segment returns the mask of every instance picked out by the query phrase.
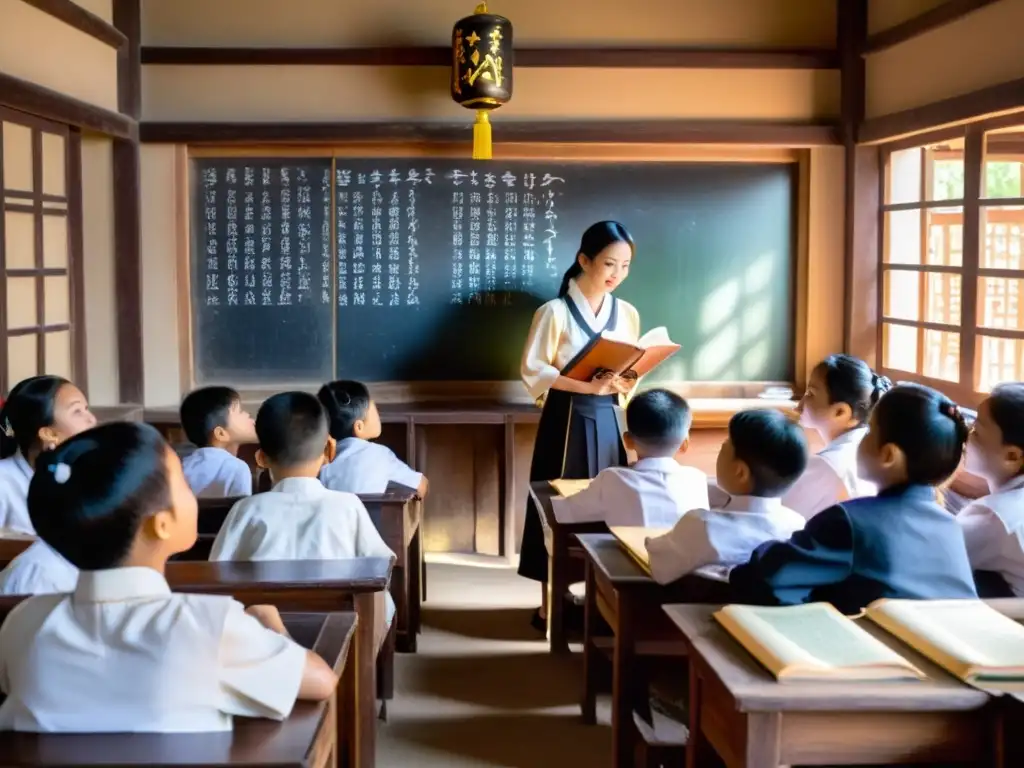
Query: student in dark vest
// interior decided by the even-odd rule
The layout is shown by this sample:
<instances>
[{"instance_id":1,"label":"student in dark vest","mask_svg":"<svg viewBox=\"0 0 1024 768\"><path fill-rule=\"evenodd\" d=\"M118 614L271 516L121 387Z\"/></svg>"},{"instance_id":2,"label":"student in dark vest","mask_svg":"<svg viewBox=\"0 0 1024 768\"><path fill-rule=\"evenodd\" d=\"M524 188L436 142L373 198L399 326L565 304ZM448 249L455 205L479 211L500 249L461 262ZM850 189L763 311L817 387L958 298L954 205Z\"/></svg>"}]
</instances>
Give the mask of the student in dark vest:
<instances>
[{"instance_id":1,"label":"student in dark vest","mask_svg":"<svg viewBox=\"0 0 1024 768\"><path fill-rule=\"evenodd\" d=\"M622 224L603 220L585 230L576 258L563 277L558 297L542 305L535 313L522 358L521 374L527 390L543 409L535 443L529 480L540 481L561 478L593 478L604 468L627 464L615 409L635 385L635 379L611 375L583 383L566 377L567 365L593 339L604 332L635 343L640 335L640 317L635 307L611 295L627 276L635 251L634 239ZM530 500L527 507L518 574L542 583L542 606L534 615L532 623L540 632L546 629L546 586L548 557L538 510Z\"/></svg>"}]
</instances>

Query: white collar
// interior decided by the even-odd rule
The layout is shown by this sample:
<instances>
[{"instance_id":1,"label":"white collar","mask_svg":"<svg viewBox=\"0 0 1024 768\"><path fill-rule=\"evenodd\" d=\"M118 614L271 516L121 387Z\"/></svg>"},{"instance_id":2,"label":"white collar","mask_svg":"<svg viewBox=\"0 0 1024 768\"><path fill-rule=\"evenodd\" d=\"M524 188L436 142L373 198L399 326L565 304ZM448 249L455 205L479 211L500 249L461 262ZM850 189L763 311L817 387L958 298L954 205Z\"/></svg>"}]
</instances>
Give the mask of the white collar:
<instances>
[{"instance_id":1,"label":"white collar","mask_svg":"<svg viewBox=\"0 0 1024 768\"><path fill-rule=\"evenodd\" d=\"M1024 474L1015 477L996 489L995 489L994 493L1000 493L1018 489L1024 486Z\"/></svg>"},{"instance_id":2,"label":"white collar","mask_svg":"<svg viewBox=\"0 0 1024 768\"><path fill-rule=\"evenodd\" d=\"M868 430L867 426L859 426L841 434L834 439L826 446L826 450L851 445L859 444L867 434Z\"/></svg>"},{"instance_id":3,"label":"white collar","mask_svg":"<svg viewBox=\"0 0 1024 768\"><path fill-rule=\"evenodd\" d=\"M276 483L272 489L272 492L282 493L287 493L304 497L315 497L322 496L327 490L318 477L290 477Z\"/></svg>"},{"instance_id":4,"label":"white collar","mask_svg":"<svg viewBox=\"0 0 1024 768\"><path fill-rule=\"evenodd\" d=\"M337 441L336 448L336 453L341 454L339 453L357 450L370 444L370 442L361 438L353 436L350 436Z\"/></svg>"},{"instance_id":5,"label":"white collar","mask_svg":"<svg viewBox=\"0 0 1024 768\"><path fill-rule=\"evenodd\" d=\"M212 446L199 447L189 455L196 456L208 457L212 459L217 458L224 460L231 458L238 458L223 448Z\"/></svg>"},{"instance_id":6,"label":"white collar","mask_svg":"<svg viewBox=\"0 0 1024 768\"><path fill-rule=\"evenodd\" d=\"M762 497L742 495L738 496L732 496L729 501L723 508L724 511L729 511L766 514L778 511L782 509L782 500L778 497Z\"/></svg>"},{"instance_id":7,"label":"white collar","mask_svg":"<svg viewBox=\"0 0 1024 768\"><path fill-rule=\"evenodd\" d=\"M164 597L172 593L164 576L156 570L146 567L124 567L93 571L81 571L73 597L76 603L90 603L117 602L128 600Z\"/></svg>"},{"instance_id":8,"label":"white collar","mask_svg":"<svg viewBox=\"0 0 1024 768\"><path fill-rule=\"evenodd\" d=\"M672 457L648 457L640 459L634 464L632 468L637 471L652 471L670 473L680 471L681 465Z\"/></svg>"},{"instance_id":9,"label":"white collar","mask_svg":"<svg viewBox=\"0 0 1024 768\"><path fill-rule=\"evenodd\" d=\"M583 318L590 326L592 331L601 332L610 315L612 303L611 294L606 294L599 312L595 315L588 300L579 288L575 280L569 280L568 295L578 308Z\"/></svg>"}]
</instances>

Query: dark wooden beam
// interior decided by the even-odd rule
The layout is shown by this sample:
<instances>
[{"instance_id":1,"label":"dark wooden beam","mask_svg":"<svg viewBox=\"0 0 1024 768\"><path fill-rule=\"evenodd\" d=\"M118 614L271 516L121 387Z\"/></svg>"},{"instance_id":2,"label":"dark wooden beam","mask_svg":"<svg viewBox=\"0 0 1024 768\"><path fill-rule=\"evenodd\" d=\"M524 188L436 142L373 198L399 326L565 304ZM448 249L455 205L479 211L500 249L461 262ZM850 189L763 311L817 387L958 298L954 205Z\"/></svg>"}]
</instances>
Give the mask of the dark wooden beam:
<instances>
[{"instance_id":1,"label":"dark wooden beam","mask_svg":"<svg viewBox=\"0 0 1024 768\"><path fill-rule=\"evenodd\" d=\"M864 120L858 129L858 140L862 143L877 143L911 134L924 132L946 125L969 121L996 113L1024 110L1024 78L905 110Z\"/></svg>"},{"instance_id":2,"label":"dark wooden beam","mask_svg":"<svg viewBox=\"0 0 1024 768\"><path fill-rule=\"evenodd\" d=\"M71 317L73 328L72 350L74 378L81 390L88 396L87 343L84 294L84 246L81 131L73 128L69 131L66 172L67 183L69 252L71 279Z\"/></svg>"},{"instance_id":3,"label":"dark wooden beam","mask_svg":"<svg viewBox=\"0 0 1024 768\"><path fill-rule=\"evenodd\" d=\"M515 49L515 66L535 68L693 68L736 69L838 69L837 51L825 49L760 49L652 47L524 48ZM197 47L143 47L141 59L143 65L246 65L431 66L446 67L451 65L451 48L438 46L385 46L345 48L219 48Z\"/></svg>"},{"instance_id":4,"label":"dark wooden beam","mask_svg":"<svg viewBox=\"0 0 1024 768\"><path fill-rule=\"evenodd\" d=\"M137 123L132 118L65 95L61 93L0 72L0 104L9 108L112 137L129 138L137 135Z\"/></svg>"},{"instance_id":5,"label":"dark wooden beam","mask_svg":"<svg viewBox=\"0 0 1024 768\"><path fill-rule=\"evenodd\" d=\"M127 44L127 37L114 26L71 0L21 0L25 3L96 39L113 48L120 48Z\"/></svg>"},{"instance_id":6,"label":"dark wooden beam","mask_svg":"<svg viewBox=\"0 0 1024 768\"><path fill-rule=\"evenodd\" d=\"M838 128L832 123L749 121L647 120L506 121L499 117L493 120L495 143L653 143L746 144L804 147L840 144ZM470 141L472 134L472 119L456 123L368 122L322 123L145 122L139 127L142 142L204 144L314 142L349 142L440 143Z\"/></svg>"},{"instance_id":7,"label":"dark wooden beam","mask_svg":"<svg viewBox=\"0 0 1024 768\"><path fill-rule=\"evenodd\" d=\"M115 264L115 292L117 304L117 338L119 395L121 403L143 403L144 393L143 342L142 315L140 149L138 136L128 139L116 140L113 147L113 168ZM118 106L121 111L138 120L141 113L141 71L140 60L141 16L139 0L113 0L113 16L115 25L126 35L127 45L118 52Z\"/></svg>"},{"instance_id":8,"label":"dark wooden beam","mask_svg":"<svg viewBox=\"0 0 1024 768\"><path fill-rule=\"evenodd\" d=\"M943 4L890 28L866 37L860 48L862 55L875 53L895 46L927 32L949 24L975 11L1000 0L947 0ZM837 0L842 4L846 0Z\"/></svg>"}]
</instances>

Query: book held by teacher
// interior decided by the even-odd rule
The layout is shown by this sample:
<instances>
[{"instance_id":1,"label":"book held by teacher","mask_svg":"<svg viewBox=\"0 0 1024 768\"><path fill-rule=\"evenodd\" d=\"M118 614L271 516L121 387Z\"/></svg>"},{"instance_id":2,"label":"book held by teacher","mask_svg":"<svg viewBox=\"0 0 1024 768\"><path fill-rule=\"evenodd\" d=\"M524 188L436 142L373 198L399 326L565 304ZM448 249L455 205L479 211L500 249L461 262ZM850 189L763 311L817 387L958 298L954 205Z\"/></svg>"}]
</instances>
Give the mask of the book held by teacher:
<instances>
[{"instance_id":1,"label":"book held by teacher","mask_svg":"<svg viewBox=\"0 0 1024 768\"><path fill-rule=\"evenodd\" d=\"M607 372L618 375L631 371L638 377L644 376L674 354L681 348L679 344L672 342L665 327L657 327L647 332L635 343L622 340L615 335L605 332L597 336L576 355L565 368L567 377L579 381L591 381L598 373Z\"/></svg>"}]
</instances>

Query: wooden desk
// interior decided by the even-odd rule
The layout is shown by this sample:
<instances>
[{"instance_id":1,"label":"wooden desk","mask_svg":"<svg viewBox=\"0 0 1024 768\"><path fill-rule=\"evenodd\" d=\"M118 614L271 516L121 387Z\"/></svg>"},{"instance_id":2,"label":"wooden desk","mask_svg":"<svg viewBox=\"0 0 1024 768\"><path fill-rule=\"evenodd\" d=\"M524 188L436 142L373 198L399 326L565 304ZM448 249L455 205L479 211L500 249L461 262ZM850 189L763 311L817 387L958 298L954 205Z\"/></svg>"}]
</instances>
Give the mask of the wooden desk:
<instances>
[{"instance_id":1,"label":"wooden desk","mask_svg":"<svg viewBox=\"0 0 1024 768\"><path fill-rule=\"evenodd\" d=\"M375 765L376 745L377 649L374 636L376 617L374 594L386 589L391 570L391 562L381 557L329 561L183 562L168 563L166 573L168 582L175 591L197 593L230 595L246 605L271 604L283 611L324 612L354 610L359 619L353 644L352 685L345 687L342 705L351 713L355 725L349 732L348 749L353 767L370 768Z\"/></svg>"},{"instance_id":2,"label":"wooden desk","mask_svg":"<svg viewBox=\"0 0 1024 768\"><path fill-rule=\"evenodd\" d=\"M633 766L636 733L633 723L633 709L646 695L646 680L636 657L685 656L686 646L661 609L664 604L683 602L729 602L729 584L691 575L667 586L659 585L644 571L611 534L590 533L577 536L586 557L586 596L584 630L584 682L581 706L584 722L595 723L595 707L601 660L610 649L612 668L612 731L616 766ZM600 616L611 629L610 643L598 633Z\"/></svg>"},{"instance_id":3,"label":"wooden desk","mask_svg":"<svg viewBox=\"0 0 1024 768\"><path fill-rule=\"evenodd\" d=\"M687 768L713 763L712 747L730 768L762 768L798 764L961 763L972 766L1003 765L999 746L1003 727L1002 708L996 698L963 684L866 619L860 625L926 672L926 682L788 682L781 685L711 617L717 606L699 605L668 605L664 610L686 639L690 666L690 733L687 751Z\"/></svg>"},{"instance_id":4,"label":"wooden desk","mask_svg":"<svg viewBox=\"0 0 1024 768\"><path fill-rule=\"evenodd\" d=\"M36 537L28 534L23 534L8 530L0 537L0 569L4 568L16 557L33 543Z\"/></svg>"},{"instance_id":5,"label":"wooden desk","mask_svg":"<svg viewBox=\"0 0 1024 768\"><path fill-rule=\"evenodd\" d=\"M346 712L339 707L337 693L324 703L297 702L290 716L282 722L235 717L233 732L182 734L60 734L0 733L0 752L4 764L40 768L51 766L155 766L201 765L211 768L222 766L272 766L276 768L336 766L339 760L339 740L345 727ZM296 642L317 652L344 679L349 666L346 662L357 620L353 613L283 614L284 623Z\"/></svg>"}]
</instances>

